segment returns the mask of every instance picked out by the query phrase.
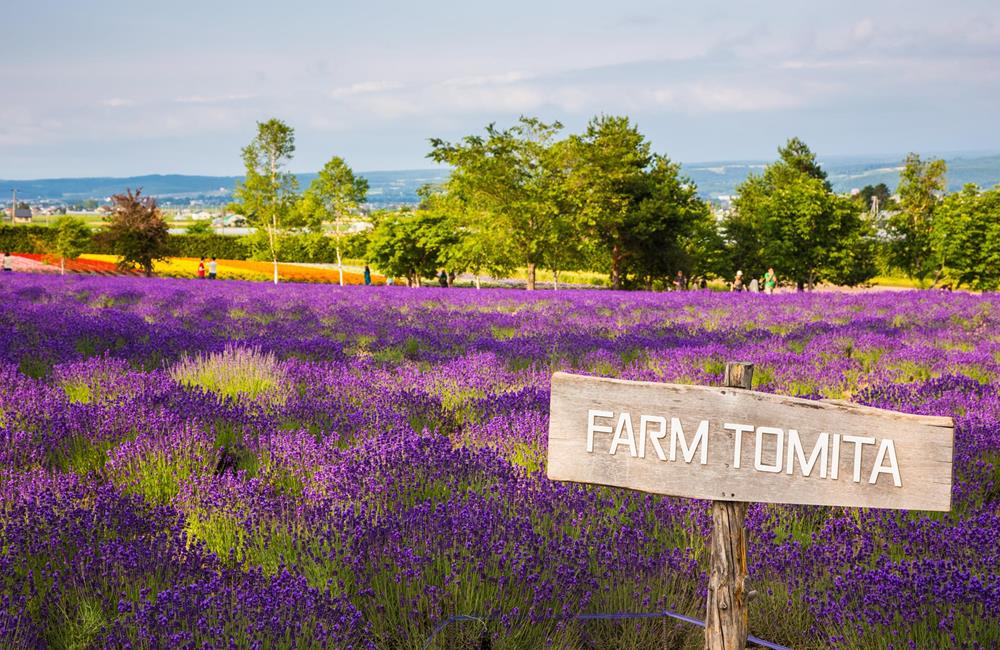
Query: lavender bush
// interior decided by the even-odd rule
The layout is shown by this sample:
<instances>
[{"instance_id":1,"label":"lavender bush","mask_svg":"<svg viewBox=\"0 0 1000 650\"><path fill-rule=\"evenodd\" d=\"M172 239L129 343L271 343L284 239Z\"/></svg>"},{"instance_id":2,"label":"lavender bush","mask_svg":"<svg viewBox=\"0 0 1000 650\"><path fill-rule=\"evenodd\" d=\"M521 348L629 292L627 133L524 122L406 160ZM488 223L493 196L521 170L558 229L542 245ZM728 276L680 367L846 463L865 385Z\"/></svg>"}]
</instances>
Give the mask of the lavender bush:
<instances>
[{"instance_id":1,"label":"lavender bush","mask_svg":"<svg viewBox=\"0 0 1000 650\"><path fill-rule=\"evenodd\" d=\"M727 360L753 361L756 389L816 398L831 397L916 413L949 415L956 419L954 508L948 514L753 504L748 515L751 581L760 595L751 605L751 633L795 648L991 648L1000 640L1000 297L936 293L756 296L697 292L654 294L488 291L200 283L178 280L7 276L0 290L0 646L32 648L419 648L441 622L455 614L475 614L481 621L447 627L432 647L466 644L487 634L496 648L700 648L700 629L670 622L577 622L580 613L663 610L703 616L709 525L708 503L548 481L544 475L549 375L558 369L644 380L718 384Z\"/></svg>"}]
</instances>

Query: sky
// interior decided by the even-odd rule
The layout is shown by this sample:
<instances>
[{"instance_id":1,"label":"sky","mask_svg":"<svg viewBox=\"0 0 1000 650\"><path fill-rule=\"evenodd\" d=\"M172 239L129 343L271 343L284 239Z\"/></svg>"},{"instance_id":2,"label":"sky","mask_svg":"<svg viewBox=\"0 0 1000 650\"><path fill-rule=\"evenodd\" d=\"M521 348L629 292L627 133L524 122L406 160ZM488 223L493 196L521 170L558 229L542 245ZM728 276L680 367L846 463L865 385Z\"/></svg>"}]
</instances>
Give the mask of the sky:
<instances>
[{"instance_id":1,"label":"sky","mask_svg":"<svg viewBox=\"0 0 1000 650\"><path fill-rule=\"evenodd\" d=\"M430 168L428 138L460 139L492 123L508 127L522 114L563 122L568 133L581 131L595 114L628 114L657 151L681 162L774 159L777 146L797 135L820 155L899 155L908 153L1000 151L1000 1L811 2L620 1L355 1L103 1L3 0L0 46L0 179L167 174L241 175L241 148L253 139L257 122L276 117L294 127L297 147L291 171L314 172L335 154L359 171Z\"/></svg>"}]
</instances>

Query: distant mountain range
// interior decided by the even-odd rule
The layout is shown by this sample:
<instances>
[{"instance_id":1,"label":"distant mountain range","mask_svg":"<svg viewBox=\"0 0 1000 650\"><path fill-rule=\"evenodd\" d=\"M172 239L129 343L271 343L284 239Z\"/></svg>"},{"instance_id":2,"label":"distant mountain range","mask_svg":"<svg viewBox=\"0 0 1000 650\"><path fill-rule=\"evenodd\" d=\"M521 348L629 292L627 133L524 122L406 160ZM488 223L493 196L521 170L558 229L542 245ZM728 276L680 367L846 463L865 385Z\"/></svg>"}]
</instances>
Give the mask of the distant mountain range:
<instances>
[{"instance_id":1,"label":"distant mountain range","mask_svg":"<svg viewBox=\"0 0 1000 650\"><path fill-rule=\"evenodd\" d=\"M141 187L145 194L157 197L164 206L221 205L230 202L234 186L243 177L231 176L194 176L173 174L112 178L107 177L24 180L0 180L0 189L17 188L19 200L35 203L73 205L88 200L102 201L126 188ZM845 193L865 185L883 183L895 190L902 165L901 159L844 156L820 160L835 191ZM447 169L375 171L361 173L369 182L369 203L376 208L418 203L417 191L422 185L444 183L449 173ZM724 202L750 173L760 173L769 161L718 161L682 164L682 170L697 186L702 197ZM949 191L955 191L970 182L988 188L1000 183L1000 155L957 157L947 157ZM299 174L300 186L307 187L316 174Z\"/></svg>"}]
</instances>

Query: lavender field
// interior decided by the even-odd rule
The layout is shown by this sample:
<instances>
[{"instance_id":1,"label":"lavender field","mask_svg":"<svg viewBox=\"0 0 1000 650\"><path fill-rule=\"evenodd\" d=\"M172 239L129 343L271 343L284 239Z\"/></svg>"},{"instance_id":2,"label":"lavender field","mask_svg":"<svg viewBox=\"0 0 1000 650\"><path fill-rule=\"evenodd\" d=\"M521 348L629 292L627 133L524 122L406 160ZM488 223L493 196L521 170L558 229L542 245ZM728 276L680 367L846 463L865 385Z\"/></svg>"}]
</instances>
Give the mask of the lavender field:
<instances>
[{"instance_id":1,"label":"lavender field","mask_svg":"<svg viewBox=\"0 0 1000 650\"><path fill-rule=\"evenodd\" d=\"M468 648L486 636L494 648L701 648L701 629L675 620L583 621L578 613L671 611L704 618L709 503L549 481L544 474L549 376L558 369L631 379L719 385L726 360L753 361L757 390L817 398L830 397L915 413L953 416L956 426L953 508L950 514L753 504L748 512L750 577L759 595L750 605L750 632L794 648L996 648L1000 635L1000 296L941 293L752 295L707 293L536 292L306 286L6 274L0 281L0 648L419 648L450 615L477 616L443 628L429 648Z\"/></svg>"}]
</instances>

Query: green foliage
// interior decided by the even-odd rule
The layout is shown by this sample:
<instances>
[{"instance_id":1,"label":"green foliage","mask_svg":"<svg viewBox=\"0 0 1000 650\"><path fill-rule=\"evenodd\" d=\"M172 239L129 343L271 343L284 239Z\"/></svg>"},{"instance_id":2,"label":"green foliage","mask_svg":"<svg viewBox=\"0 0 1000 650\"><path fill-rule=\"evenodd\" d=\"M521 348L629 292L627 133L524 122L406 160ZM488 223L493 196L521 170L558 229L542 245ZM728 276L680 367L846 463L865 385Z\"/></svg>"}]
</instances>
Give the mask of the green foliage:
<instances>
[{"instance_id":1,"label":"green foliage","mask_svg":"<svg viewBox=\"0 0 1000 650\"><path fill-rule=\"evenodd\" d=\"M966 185L961 192L948 195L936 206L933 229L930 234L930 243L936 259L940 260L946 276L952 279L956 285L966 285L974 289L994 290L1000 287L1000 186L984 191L973 185Z\"/></svg>"},{"instance_id":2,"label":"green foliage","mask_svg":"<svg viewBox=\"0 0 1000 650\"><path fill-rule=\"evenodd\" d=\"M154 261L164 259L169 252L168 228L153 197L142 197L140 188L133 193L129 188L123 193L112 196L113 210L110 222L101 235L109 242L114 253L120 256L119 268L128 269L138 265L148 277L152 275Z\"/></svg>"},{"instance_id":3,"label":"green foliage","mask_svg":"<svg viewBox=\"0 0 1000 650\"><path fill-rule=\"evenodd\" d=\"M940 268L939 260L934 254L932 243L933 220L939 194L943 193L946 187L945 179L946 165L943 160L922 161L918 154L912 153L906 157L904 168L900 175L899 194L899 210L890 216L887 226L890 239L888 249L890 263L923 286L926 278Z\"/></svg>"},{"instance_id":4,"label":"green foliage","mask_svg":"<svg viewBox=\"0 0 1000 650\"><path fill-rule=\"evenodd\" d=\"M298 184L296 176L284 169L295 151L294 130L282 121L273 118L265 122L257 122L257 134L252 142L242 149L242 154L246 172L244 182L238 183L234 195L237 202L234 207L252 223L267 233L267 247L274 265L274 278L277 283L277 266L280 230L296 205Z\"/></svg>"},{"instance_id":5,"label":"green foliage","mask_svg":"<svg viewBox=\"0 0 1000 650\"><path fill-rule=\"evenodd\" d=\"M524 265L528 270L528 289L534 289L536 268L544 263L546 250L552 247L559 232L555 225L564 216L560 209L559 193L563 178L557 157L553 155L553 139L563 126L557 122L547 124L535 118L521 117L517 125L501 131L492 124L486 128L486 136L467 136L459 143L451 143L438 139L431 139L432 151L428 156L437 162L450 164L453 169L445 190L463 204L463 228L479 240L461 255L475 260L487 257L500 266Z\"/></svg>"},{"instance_id":6,"label":"green foliage","mask_svg":"<svg viewBox=\"0 0 1000 650\"><path fill-rule=\"evenodd\" d=\"M652 154L650 145L626 117L602 116L591 121L584 135L571 138L573 152L572 169L569 174L570 197L576 207L581 230L607 262L613 289L638 283L651 288L654 279L672 276L679 269L690 274L704 238L708 233L704 230L709 214L708 206L698 197L695 185L680 175L680 166L663 156Z\"/></svg>"},{"instance_id":7,"label":"green foliage","mask_svg":"<svg viewBox=\"0 0 1000 650\"><path fill-rule=\"evenodd\" d=\"M54 244L56 231L48 226L36 225L20 225L0 224L0 252L25 253L44 253L50 250Z\"/></svg>"},{"instance_id":8,"label":"green foliage","mask_svg":"<svg viewBox=\"0 0 1000 650\"><path fill-rule=\"evenodd\" d=\"M91 230L84 221L78 218L64 215L58 218L53 224L56 233L52 246L52 252L58 255L61 259L62 272L65 273L65 258L75 259L84 252L91 239Z\"/></svg>"},{"instance_id":9,"label":"green foliage","mask_svg":"<svg viewBox=\"0 0 1000 650\"><path fill-rule=\"evenodd\" d=\"M248 238L227 236L211 233L207 234L195 234L171 235L169 247L172 254L181 257L215 257L221 259L231 259L240 260L249 258Z\"/></svg>"},{"instance_id":10,"label":"green foliage","mask_svg":"<svg viewBox=\"0 0 1000 650\"><path fill-rule=\"evenodd\" d=\"M446 258L447 253L458 241L458 237L448 216L429 210L384 213L375 217L375 227L369 232L367 257L387 275L405 277L411 286L420 284L422 278L433 277Z\"/></svg>"},{"instance_id":11,"label":"green foliage","mask_svg":"<svg viewBox=\"0 0 1000 650\"><path fill-rule=\"evenodd\" d=\"M793 138L787 145L779 150L780 160L768 166L762 175L752 175L738 187L739 195L734 203L735 210L726 219L723 225L724 235L730 246L732 266L749 272L749 277L756 277L765 269L773 267L779 277L791 277L800 288L825 279L840 284L858 284L876 275L873 225L861 217L859 209L849 199L833 194L813 155L801 141Z\"/></svg>"},{"instance_id":12,"label":"green foliage","mask_svg":"<svg viewBox=\"0 0 1000 650\"><path fill-rule=\"evenodd\" d=\"M804 142L797 137L793 137L787 141L786 145L778 150L781 164L787 168L809 177L822 181L824 187L827 191L831 191L831 186L827 179L827 174L821 167L816 159L815 155Z\"/></svg>"},{"instance_id":13,"label":"green foliage","mask_svg":"<svg viewBox=\"0 0 1000 650\"><path fill-rule=\"evenodd\" d=\"M861 210L871 210L873 205L873 199L877 199L877 204L880 210L885 210L893 208L893 203L890 190L885 183L879 183L876 185L867 185L861 189L855 198L858 203Z\"/></svg>"},{"instance_id":14,"label":"green foliage","mask_svg":"<svg viewBox=\"0 0 1000 650\"><path fill-rule=\"evenodd\" d=\"M300 225L306 226L315 234L323 233L324 223L329 221L333 225L332 233L340 277L340 285L344 286L342 259L343 240L347 234L346 227L360 216L359 207L365 200L368 188L368 181L361 177L356 177L350 167L340 157L333 157L324 166L306 191L296 212L298 216Z\"/></svg>"},{"instance_id":15,"label":"green foliage","mask_svg":"<svg viewBox=\"0 0 1000 650\"><path fill-rule=\"evenodd\" d=\"M210 222L206 220L199 220L186 227L185 234L190 235L210 235L214 233Z\"/></svg>"}]
</instances>

